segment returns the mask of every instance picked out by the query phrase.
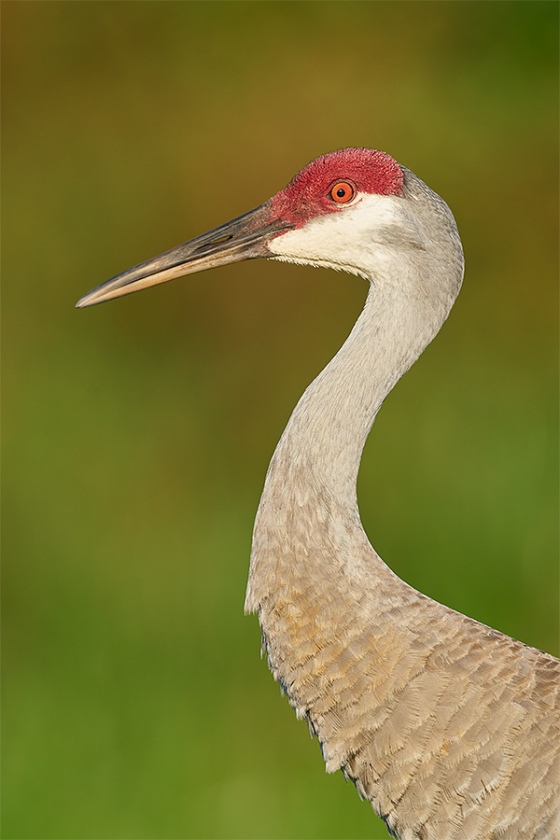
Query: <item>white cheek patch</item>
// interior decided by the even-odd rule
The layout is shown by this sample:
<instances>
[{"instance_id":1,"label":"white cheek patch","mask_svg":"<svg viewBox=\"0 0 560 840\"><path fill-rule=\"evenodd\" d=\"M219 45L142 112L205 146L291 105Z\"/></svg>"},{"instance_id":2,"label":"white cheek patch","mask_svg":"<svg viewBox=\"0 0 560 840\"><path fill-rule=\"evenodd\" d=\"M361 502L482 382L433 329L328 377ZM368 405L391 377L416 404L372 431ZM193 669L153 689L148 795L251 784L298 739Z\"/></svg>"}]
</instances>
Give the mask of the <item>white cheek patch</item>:
<instances>
[{"instance_id":1,"label":"white cheek patch","mask_svg":"<svg viewBox=\"0 0 560 840\"><path fill-rule=\"evenodd\" d=\"M371 271L373 252L383 250L385 238L382 231L401 228L406 224L406 214L402 198L361 193L352 205L338 211L311 219L301 228L289 231L271 240L267 247L278 259L341 268L366 276Z\"/></svg>"}]
</instances>

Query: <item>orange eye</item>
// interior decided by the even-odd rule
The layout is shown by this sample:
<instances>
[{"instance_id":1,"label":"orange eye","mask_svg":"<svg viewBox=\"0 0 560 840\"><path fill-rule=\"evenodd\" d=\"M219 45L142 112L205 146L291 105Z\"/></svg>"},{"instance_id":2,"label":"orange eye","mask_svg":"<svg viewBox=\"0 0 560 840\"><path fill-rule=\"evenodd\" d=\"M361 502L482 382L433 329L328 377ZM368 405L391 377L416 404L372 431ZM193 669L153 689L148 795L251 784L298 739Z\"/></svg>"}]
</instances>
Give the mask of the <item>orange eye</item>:
<instances>
[{"instance_id":1,"label":"orange eye","mask_svg":"<svg viewBox=\"0 0 560 840\"><path fill-rule=\"evenodd\" d=\"M346 181L337 181L331 188L329 194L330 198L337 203L347 203L352 200L355 194L355 189L353 185Z\"/></svg>"}]
</instances>

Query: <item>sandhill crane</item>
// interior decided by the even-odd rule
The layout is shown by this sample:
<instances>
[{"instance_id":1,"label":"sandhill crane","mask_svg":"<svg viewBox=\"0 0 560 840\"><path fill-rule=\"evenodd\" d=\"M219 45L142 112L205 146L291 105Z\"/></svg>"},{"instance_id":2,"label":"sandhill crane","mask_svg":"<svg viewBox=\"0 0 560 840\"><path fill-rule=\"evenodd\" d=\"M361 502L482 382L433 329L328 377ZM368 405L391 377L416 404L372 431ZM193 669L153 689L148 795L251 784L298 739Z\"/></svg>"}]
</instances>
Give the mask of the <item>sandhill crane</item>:
<instances>
[{"instance_id":1,"label":"sandhill crane","mask_svg":"<svg viewBox=\"0 0 560 840\"><path fill-rule=\"evenodd\" d=\"M252 211L114 277L82 298L76 306L88 306L184 275L241 260L259 257L344 270L369 280L370 288L364 308L343 347L303 394L273 455L256 518L245 609L258 614L269 666L295 710L318 737L328 772L341 769L385 821L390 832L403 840L523 840L559 837L559 708L560 661L431 600L399 579L374 551L361 525L356 498L356 480L363 446L384 398L441 328L461 287L464 257L455 222L447 204L411 172L381 151L345 149L320 157L303 169L286 188Z\"/></svg>"}]
</instances>

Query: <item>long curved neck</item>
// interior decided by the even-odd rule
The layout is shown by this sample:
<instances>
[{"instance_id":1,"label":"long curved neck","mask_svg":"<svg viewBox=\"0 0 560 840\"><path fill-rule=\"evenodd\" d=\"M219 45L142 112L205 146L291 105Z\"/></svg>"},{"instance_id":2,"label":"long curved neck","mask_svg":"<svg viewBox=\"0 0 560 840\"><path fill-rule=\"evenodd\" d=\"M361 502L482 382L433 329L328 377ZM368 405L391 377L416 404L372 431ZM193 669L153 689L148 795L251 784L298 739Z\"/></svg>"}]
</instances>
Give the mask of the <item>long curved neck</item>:
<instances>
[{"instance_id":1,"label":"long curved neck","mask_svg":"<svg viewBox=\"0 0 560 840\"><path fill-rule=\"evenodd\" d=\"M283 576L280 566L299 561L308 554L306 543L310 546L309 556L326 556L318 542L340 542L339 551L333 553L336 562L346 563L352 543L359 544L365 539L359 518L356 494L356 483L362 451L376 414L395 383L408 369L439 330L452 304L452 298L444 298L438 309L415 296L403 295L398 286L388 283L381 289L371 286L364 308L348 338L337 354L306 390L295 409L272 458L256 519L246 609L254 611L275 588L274 575Z\"/></svg>"}]
</instances>

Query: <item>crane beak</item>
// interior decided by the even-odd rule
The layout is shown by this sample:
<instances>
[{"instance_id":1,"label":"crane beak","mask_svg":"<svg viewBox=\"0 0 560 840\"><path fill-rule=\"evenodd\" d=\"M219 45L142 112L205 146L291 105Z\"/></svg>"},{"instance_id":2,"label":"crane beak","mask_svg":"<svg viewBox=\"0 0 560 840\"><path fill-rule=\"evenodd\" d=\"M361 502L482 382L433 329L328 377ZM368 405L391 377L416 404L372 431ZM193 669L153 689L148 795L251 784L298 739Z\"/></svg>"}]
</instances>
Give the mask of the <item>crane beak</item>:
<instances>
[{"instance_id":1,"label":"crane beak","mask_svg":"<svg viewBox=\"0 0 560 840\"><path fill-rule=\"evenodd\" d=\"M189 274L231 263L271 255L266 244L273 236L294 226L278 218L273 212L272 205L270 201L239 217L115 276L89 292L76 303L76 308L84 308Z\"/></svg>"}]
</instances>

